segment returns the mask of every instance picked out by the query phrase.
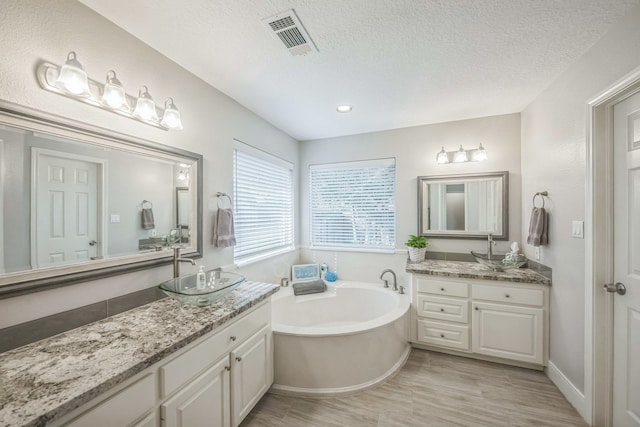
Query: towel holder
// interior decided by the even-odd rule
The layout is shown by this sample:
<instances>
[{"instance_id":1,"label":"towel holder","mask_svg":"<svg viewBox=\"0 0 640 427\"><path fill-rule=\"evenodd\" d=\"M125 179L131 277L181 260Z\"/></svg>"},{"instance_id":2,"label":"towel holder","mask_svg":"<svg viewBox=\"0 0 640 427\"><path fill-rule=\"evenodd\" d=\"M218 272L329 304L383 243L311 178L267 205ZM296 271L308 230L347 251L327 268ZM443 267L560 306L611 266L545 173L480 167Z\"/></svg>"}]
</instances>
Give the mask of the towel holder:
<instances>
[{"instance_id":1,"label":"towel holder","mask_svg":"<svg viewBox=\"0 0 640 427\"><path fill-rule=\"evenodd\" d=\"M229 205L230 209L233 205L233 203L231 197L226 193L222 192L218 192L217 191L216 196L218 199L217 204L218 202L218 208L221 208L220 204L220 200L222 197L226 197L229 201Z\"/></svg>"},{"instance_id":2,"label":"towel holder","mask_svg":"<svg viewBox=\"0 0 640 427\"><path fill-rule=\"evenodd\" d=\"M141 205L142 207L142 209L151 209L153 208L153 204L149 201L147 200L143 200Z\"/></svg>"},{"instance_id":3,"label":"towel holder","mask_svg":"<svg viewBox=\"0 0 640 427\"><path fill-rule=\"evenodd\" d=\"M549 196L548 195L548 191L544 191L540 192L536 192L533 197L533 205L535 209L536 205L535 203L536 201L536 197L538 197L539 196L542 200L542 206L540 207L544 208L545 204L545 197Z\"/></svg>"}]
</instances>

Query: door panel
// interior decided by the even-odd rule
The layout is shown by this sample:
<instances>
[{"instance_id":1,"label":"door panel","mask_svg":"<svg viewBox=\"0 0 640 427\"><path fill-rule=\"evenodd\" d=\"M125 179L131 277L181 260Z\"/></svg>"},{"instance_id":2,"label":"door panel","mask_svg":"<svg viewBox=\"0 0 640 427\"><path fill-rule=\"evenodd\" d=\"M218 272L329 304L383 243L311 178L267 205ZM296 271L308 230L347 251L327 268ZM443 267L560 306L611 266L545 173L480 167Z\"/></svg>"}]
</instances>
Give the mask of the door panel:
<instances>
[{"instance_id":1,"label":"door panel","mask_svg":"<svg viewBox=\"0 0 640 427\"><path fill-rule=\"evenodd\" d=\"M640 426L640 93L614 105L614 282L624 283L626 290L626 295L613 294L614 306L614 371L613 426Z\"/></svg>"}]
</instances>

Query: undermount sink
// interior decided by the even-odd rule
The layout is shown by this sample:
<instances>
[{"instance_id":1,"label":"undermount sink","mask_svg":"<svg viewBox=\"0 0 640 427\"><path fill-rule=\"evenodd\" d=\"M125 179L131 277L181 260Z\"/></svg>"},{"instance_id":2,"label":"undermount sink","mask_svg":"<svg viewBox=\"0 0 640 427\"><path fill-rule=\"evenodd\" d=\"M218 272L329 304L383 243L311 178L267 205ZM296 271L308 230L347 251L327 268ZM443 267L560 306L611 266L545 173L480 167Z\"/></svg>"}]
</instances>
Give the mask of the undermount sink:
<instances>
[{"instance_id":1,"label":"undermount sink","mask_svg":"<svg viewBox=\"0 0 640 427\"><path fill-rule=\"evenodd\" d=\"M520 268L527 263L528 259L522 254L500 253L493 253L490 258L486 253L471 251L472 256L473 255L477 262L495 271L503 271Z\"/></svg>"},{"instance_id":2,"label":"undermount sink","mask_svg":"<svg viewBox=\"0 0 640 427\"><path fill-rule=\"evenodd\" d=\"M237 285L245 280L244 276L235 273L212 270L205 272L207 283L205 287L200 290L197 286L197 275L176 278L163 282L159 286L166 294L184 304L201 306L208 305L225 295ZM214 280L210 282L210 278L212 273L214 274Z\"/></svg>"}]
</instances>

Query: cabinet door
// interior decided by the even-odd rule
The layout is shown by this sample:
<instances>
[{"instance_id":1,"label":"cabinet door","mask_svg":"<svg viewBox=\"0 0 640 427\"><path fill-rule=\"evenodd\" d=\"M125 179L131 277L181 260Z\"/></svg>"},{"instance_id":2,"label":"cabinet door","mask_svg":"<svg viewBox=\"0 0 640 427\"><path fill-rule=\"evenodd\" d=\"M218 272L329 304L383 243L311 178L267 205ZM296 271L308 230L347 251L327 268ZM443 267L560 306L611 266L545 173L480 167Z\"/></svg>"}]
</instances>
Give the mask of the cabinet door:
<instances>
[{"instance_id":1,"label":"cabinet door","mask_svg":"<svg viewBox=\"0 0 640 427\"><path fill-rule=\"evenodd\" d=\"M153 412L146 417L140 421L132 425L132 427L156 427L157 425L157 421L156 414L157 413Z\"/></svg>"},{"instance_id":2,"label":"cabinet door","mask_svg":"<svg viewBox=\"0 0 640 427\"><path fill-rule=\"evenodd\" d=\"M543 364L543 309L536 308L473 302L472 333L472 349L475 353L537 364Z\"/></svg>"},{"instance_id":3,"label":"cabinet door","mask_svg":"<svg viewBox=\"0 0 640 427\"><path fill-rule=\"evenodd\" d=\"M271 336L271 327L265 327L231 353L231 361L232 365L231 378L233 426L238 426L269 388L273 380L272 367Z\"/></svg>"},{"instance_id":4,"label":"cabinet door","mask_svg":"<svg viewBox=\"0 0 640 427\"><path fill-rule=\"evenodd\" d=\"M230 427L229 361L226 356L161 406L162 427Z\"/></svg>"}]
</instances>

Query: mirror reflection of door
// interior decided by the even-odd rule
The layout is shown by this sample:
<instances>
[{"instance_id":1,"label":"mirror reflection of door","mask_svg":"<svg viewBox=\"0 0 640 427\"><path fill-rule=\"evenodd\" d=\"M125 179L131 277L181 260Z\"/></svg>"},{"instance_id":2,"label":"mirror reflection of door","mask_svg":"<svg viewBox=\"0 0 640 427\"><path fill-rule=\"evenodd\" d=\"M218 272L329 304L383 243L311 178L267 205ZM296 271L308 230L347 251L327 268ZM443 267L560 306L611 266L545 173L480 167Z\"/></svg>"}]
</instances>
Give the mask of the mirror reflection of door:
<instances>
[{"instance_id":1,"label":"mirror reflection of door","mask_svg":"<svg viewBox=\"0 0 640 427\"><path fill-rule=\"evenodd\" d=\"M103 160L76 155L50 151L44 149L32 148L32 204L37 207L32 214L32 246L31 250L33 268L87 261L101 256L100 234L99 208L102 204L99 198L102 193L100 176L104 166Z\"/></svg>"}]
</instances>

